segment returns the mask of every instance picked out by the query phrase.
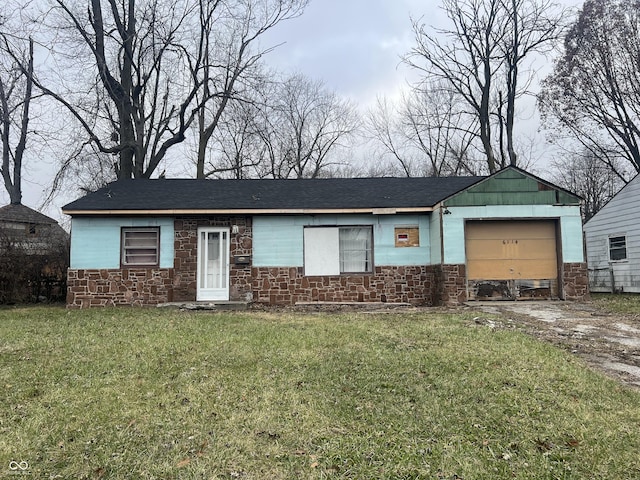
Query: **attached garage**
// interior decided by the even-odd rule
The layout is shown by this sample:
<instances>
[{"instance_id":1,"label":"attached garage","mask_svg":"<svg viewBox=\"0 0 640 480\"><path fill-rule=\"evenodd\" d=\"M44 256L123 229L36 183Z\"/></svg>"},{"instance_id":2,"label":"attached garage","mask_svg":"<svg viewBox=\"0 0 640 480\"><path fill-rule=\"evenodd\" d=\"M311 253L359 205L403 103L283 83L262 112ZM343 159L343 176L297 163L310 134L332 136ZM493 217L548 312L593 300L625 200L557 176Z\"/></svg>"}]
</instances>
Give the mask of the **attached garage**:
<instances>
[{"instance_id":1,"label":"attached garage","mask_svg":"<svg viewBox=\"0 0 640 480\"><path fill-rule=\"evenodd\" d=\"M465 248L467 261L468 297L477 299L531 297L549 298L558 296L558 262L556 224L554 220L504 220L500 221L467 221L465 227Z\"/></svg>"},{"instance_id":2,"label":"attached garage","mask_svg":"<svg viewBox=\"0 0 640 480\"><path fill-rule=\"evenodd\" d=\"M555 298L561 299L584 298L588 295L585 279L586 273L582 240L582 224L580 214L580 197L558 187L515 167L509 167L474 184L442 201L441 231L443 248L441 253L445 299L451 303L465 300Z\"/></svg>"}]
</instances>

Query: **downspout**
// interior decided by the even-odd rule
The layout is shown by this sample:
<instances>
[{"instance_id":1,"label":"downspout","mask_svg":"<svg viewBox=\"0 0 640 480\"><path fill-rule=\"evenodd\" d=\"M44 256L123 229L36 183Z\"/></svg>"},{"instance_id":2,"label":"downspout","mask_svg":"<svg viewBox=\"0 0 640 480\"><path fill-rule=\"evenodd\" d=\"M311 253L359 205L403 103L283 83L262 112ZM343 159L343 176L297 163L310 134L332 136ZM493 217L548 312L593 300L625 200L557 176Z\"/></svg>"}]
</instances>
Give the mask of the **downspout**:
<instances>
[{"instance_id":1,"label":"downspout","mask_svg":"<svg viewBox=\"0 0 640 480\"><path fill-rule=\"evenodd\" d=\"M440 247L441 253L440 264L443 265L444 263L444 239L443 216L443 208L447 208L440 204L438 208L440 220L439 224L440 232Z\"/></svg>"},{"instance_id":2,"label":"downspout","mask_svg":"<svg viewBox=\"0 0 640 480\"><path fill-rule=\"evenodd\" d=\"M443 278L444 278L442 269L444 262L444 238L443 215L443 206L441 203L438 208L439 215L440 241L440 251L441 249L440 265L438 269L438 273L439 277L436 283L437 289L438 290L436 294L438 299L438 303L442 304L444 301L444 291Z\"/></svg>"}]
</instances>

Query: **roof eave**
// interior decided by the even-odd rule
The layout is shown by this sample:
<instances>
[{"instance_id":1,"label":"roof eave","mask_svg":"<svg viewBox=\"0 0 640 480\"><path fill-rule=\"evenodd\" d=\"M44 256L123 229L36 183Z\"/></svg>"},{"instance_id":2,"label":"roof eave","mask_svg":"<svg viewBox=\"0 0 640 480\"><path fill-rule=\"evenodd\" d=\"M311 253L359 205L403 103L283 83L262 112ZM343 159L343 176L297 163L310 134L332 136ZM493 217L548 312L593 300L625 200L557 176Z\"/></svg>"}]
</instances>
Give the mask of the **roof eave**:
<instances>
[{"instance_id":1,"label":"roof eave","mask_svg":"<svg viewBox=\"0 0 640 480\"><path fill-rule=\"evenodd\" d=\"M63 210L63 213L72 216L88 215L97 216L131 215L135 216L142 215L272 215L277 214L282 215L321 214L339 214L360 213L382 215L387 215L401 213L426 213L434 210L433 206L415 207L345 208L311 208L289 209L169 209L160 209L154 210L146 209L115 209L109 210L97 209L93 210L89 209L75 209Z\"/></svg>"}]
</instances>

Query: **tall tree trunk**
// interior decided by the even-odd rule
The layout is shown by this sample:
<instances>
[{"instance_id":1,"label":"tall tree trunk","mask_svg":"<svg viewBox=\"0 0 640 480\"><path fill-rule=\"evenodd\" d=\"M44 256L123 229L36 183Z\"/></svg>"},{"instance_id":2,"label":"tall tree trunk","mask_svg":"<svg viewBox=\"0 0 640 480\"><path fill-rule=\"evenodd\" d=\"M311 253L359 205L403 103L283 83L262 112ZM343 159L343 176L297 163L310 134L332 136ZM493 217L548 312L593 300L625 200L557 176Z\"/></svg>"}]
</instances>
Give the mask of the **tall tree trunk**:
<instances>
[{"instance_id":1,"label":"tall tree trunk","mask_svg":"<svg viewBox=\"0 0 640 480\"><path fill-rule=\"evenodd\" d=\"M514 146L513 139L513 134L515 110L515 102L517 93L518 65L520 57L519 47L520 35L520 28L518 16L518 6L516 0L512 0L512 47L510 55L507 55L507 105L506 122L507 148L509 159L509 164L513 166L517 165L517 157Z\"/></svg>"},{"instance_id":2,"label":"tall tree trunk","mask_svg":"<svg viewBox=\"0 0 640 480\"><path fill-rule=\"evenodd\" d=\"M25 90L22 102L22 111L20 121L20 132L18 142L13 152L11 152L10 138L10 131L13 124L11 118L7 94L9 95L0 78L0 87L1 115L0 122L2 126L2 164L1 171L5 187L9 195L11 204L21 204L22 197L21 176L28 131L30 102L32 97L34 57L33 50L33 40L30 38L27 68L20 73L25 79ZM13 157L13 168L11 168L11 157Z\"/></svg>"}]
</instances>

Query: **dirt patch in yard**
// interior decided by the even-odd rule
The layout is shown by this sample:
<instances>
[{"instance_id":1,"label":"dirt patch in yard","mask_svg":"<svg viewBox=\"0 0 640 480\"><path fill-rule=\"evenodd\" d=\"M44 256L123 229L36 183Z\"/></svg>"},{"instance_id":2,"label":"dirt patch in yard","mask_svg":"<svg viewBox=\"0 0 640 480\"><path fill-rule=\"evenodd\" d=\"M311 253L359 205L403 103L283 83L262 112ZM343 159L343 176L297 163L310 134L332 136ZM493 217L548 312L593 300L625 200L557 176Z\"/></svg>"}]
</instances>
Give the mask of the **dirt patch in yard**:
<instances>
[{"instance_id":1,"label":"dirt patch in yard","mask_svg":"<svg viewBox=\"0 0 640 480\"><path fill-rule=\"evenodd\" d=\"M470 307L492 315L498 315L502 318L497 322L480 317L476 318L476 323L485 324L492 328L496 328L509 326L519 328L530 334L564 348L581 357L592 367L633 387L640 388L640 316L616 314L604 311L589 303L543 301L519 302L474 302L469 304Z\"/></svg>"}]
</instances>

